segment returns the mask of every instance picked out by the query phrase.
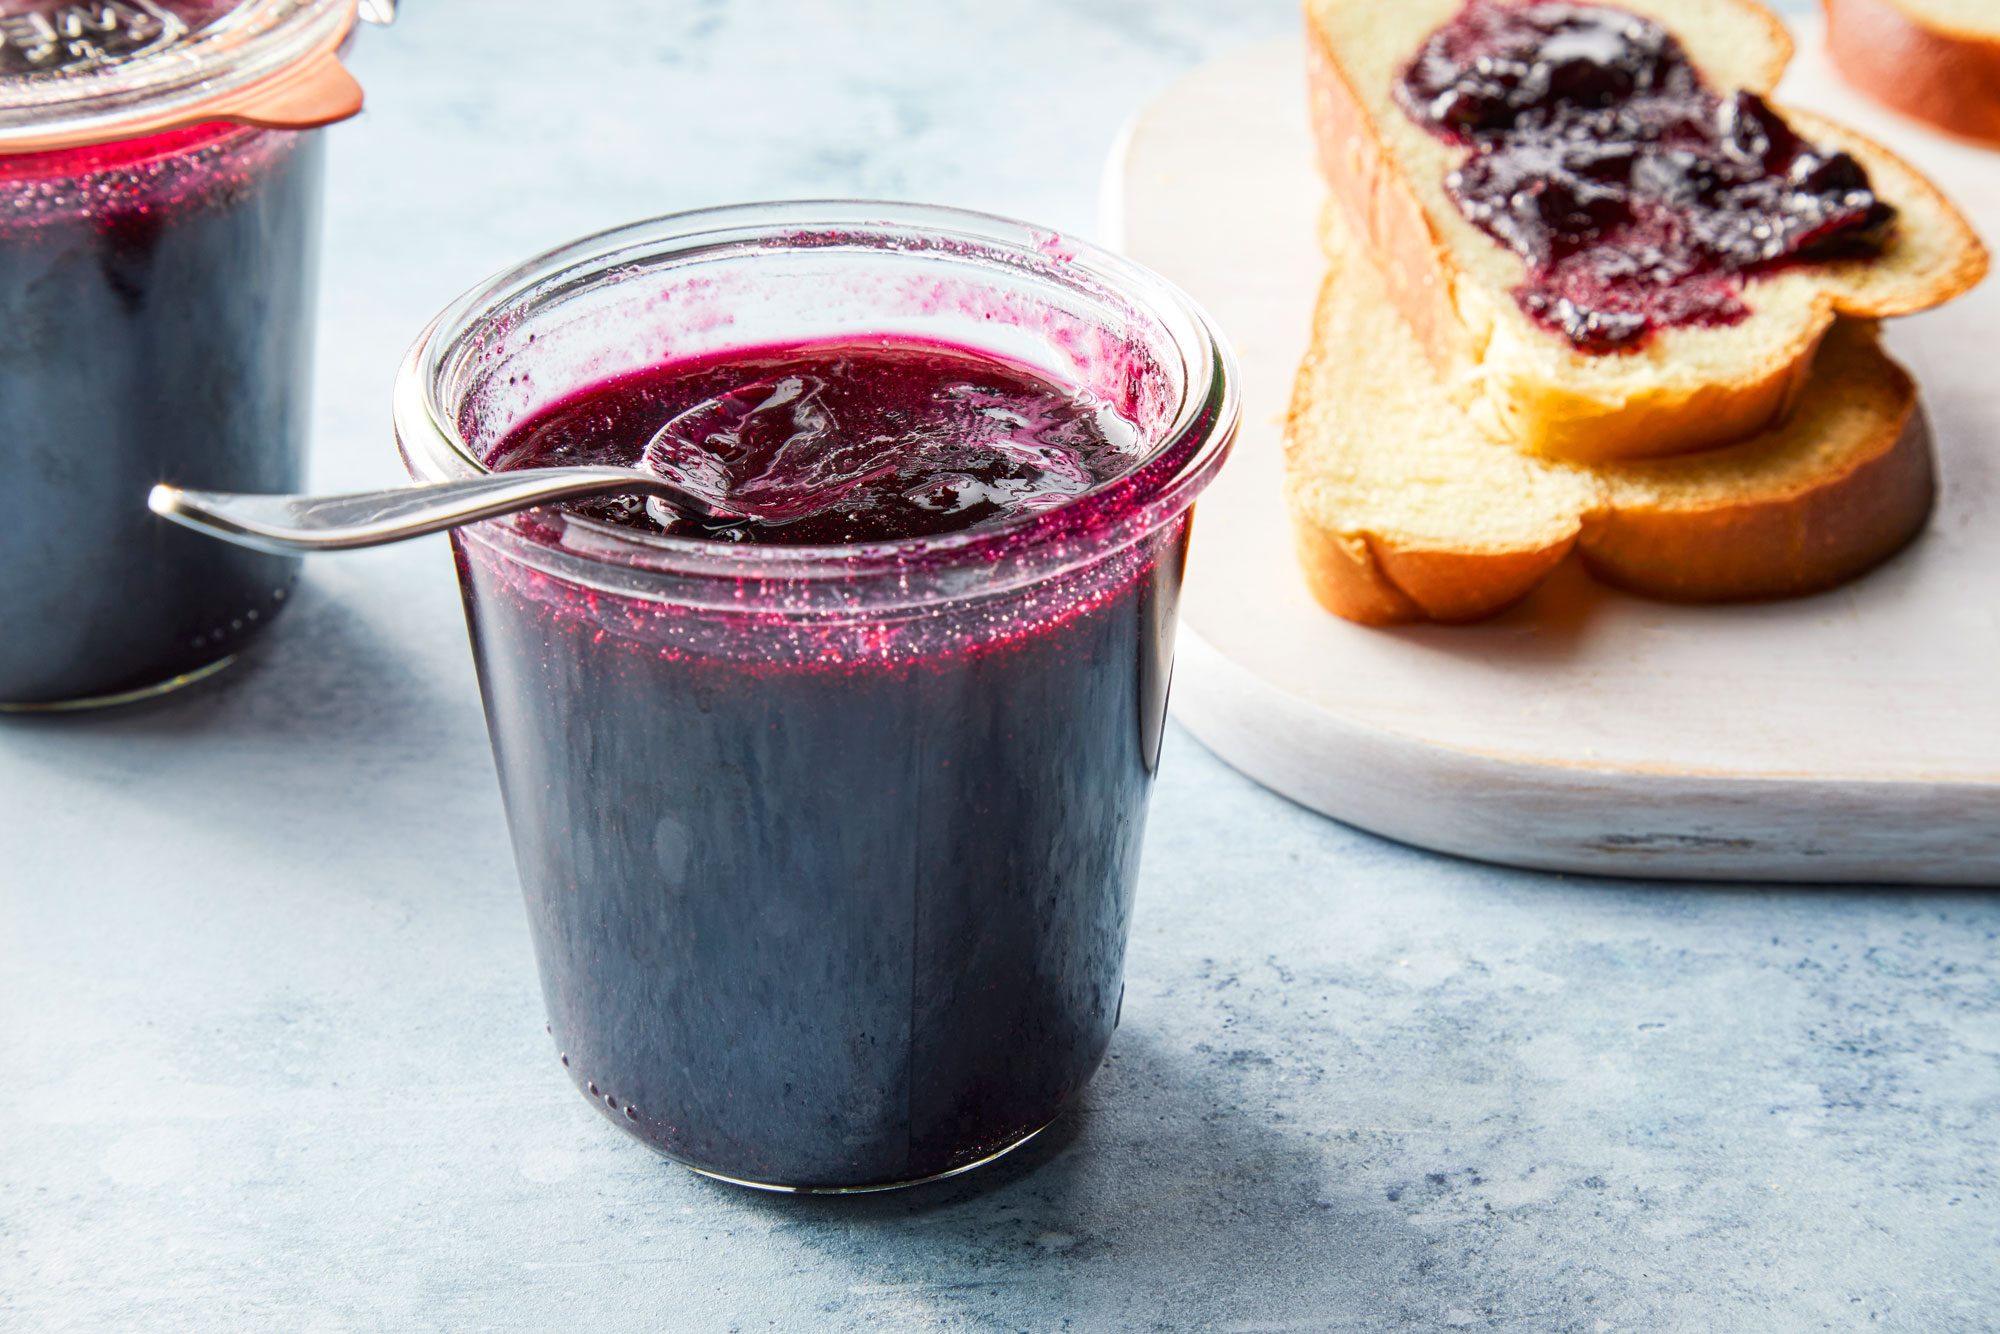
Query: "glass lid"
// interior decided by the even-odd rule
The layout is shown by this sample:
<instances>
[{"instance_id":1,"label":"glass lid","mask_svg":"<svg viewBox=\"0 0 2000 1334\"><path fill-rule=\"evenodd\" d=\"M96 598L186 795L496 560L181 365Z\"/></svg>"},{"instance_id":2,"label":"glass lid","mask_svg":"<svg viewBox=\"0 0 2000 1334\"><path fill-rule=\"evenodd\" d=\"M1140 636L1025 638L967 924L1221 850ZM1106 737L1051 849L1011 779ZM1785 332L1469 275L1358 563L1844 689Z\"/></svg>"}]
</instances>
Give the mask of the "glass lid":
<instances>
[{"instance_id":1,"label":"glass lid","mask_svg":"<svg viewBox=\"0 0 2000 1334\"><path fill-rule=\"evenodd\" d=\"M114 140L211 119L300 129L341 119L359 109L360 90L339 63L338 51L358 16L355 0L0 0L0 152L34 151Z\"/></svg>"}]
</instances>

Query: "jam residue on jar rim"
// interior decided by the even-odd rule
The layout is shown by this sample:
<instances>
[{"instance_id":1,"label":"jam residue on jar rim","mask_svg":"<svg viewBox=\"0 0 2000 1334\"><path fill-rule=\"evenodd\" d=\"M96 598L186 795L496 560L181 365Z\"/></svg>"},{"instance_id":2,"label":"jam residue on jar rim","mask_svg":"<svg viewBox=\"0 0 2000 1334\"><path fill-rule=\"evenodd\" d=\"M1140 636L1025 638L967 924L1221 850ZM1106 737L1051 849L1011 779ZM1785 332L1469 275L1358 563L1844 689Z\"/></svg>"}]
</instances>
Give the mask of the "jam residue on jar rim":
<instances>
[{"instance_id":1,"label":"jam residue on jar rim","mask_svg":"<svg viewBox=\"0 0 2000 1334\"><path fill-rule=\"evenodd\" d=\"M753 670L876 670L900 663L914 668L1018 644L1110 602L1156 564L1145 553L1185 532L1187 512L1227 457L1241 412L1236 362L1211 321L1184 293L1127 259L1013 220L935 206L838 200L773 202L670 215L583 239L512 268L447 308L409 351L396 386L397 441L414 478L434 481L486 472L482 456L513 428L578 388L651 364L780 340L908 337L943 341L1032 368L1051 381L1084 387L1140 428L1137 466L1063 503L942 535L834 546L733 543L627 528L550 508L458 530L458 561L504 572L518 592L594 623L606 642L665 657L727 658ZM762 312L752 328L737 316L746 308Z\"/></svg>"},{"instance_id":2,"label":"jam residue on jar rim","mask_svg":"<svg viewBox=\"0 0 2000 1334\"><path fill-rule=\"evenodd\" d=\"M926 542L976 537L1013 517L1082 502L1139 463L1135 430L1100 400L994 355L928 340L887 336L721 350L630 373L576 391L531 416L499 439L486 460L496 471L563 465L630 466L656 428L743 390L775 411L754 438L730 424L698 442L727 472L731 496L752 478L799 490L810 504L791 522L707 525L672 523L664 530L729 551L839 549L828 536L851 532L863 543L920 551ZM727 660L748 673L867 670L960 661L1033 639L1112 604L1152 567L1140 528L1115 539L1109 531L1074 539L1060 574L991 598L975 595L954 609L929 608L915 616L890 611L846 623L799 624L783 612L785 592L776 588L742 605L688 613L677 605L596 594L581 598L562 582L476 554L517 598L595 625L599 642L670 661ZM563 505L563 514L638 535L662 535L641 499L621 497ZM1031 497L1025 508L974 504L941 514L928 503L941 491L964 491L1012 486ZM809 395L793 392L796 380L818 385ZM903 466L887 474L876 466L885 459ZM778 473L786 462L801 476Z\"/></svg>"},{"instance_id":3,"label":"jam residue on jar rim","mask_svg":"<svg viewBox=\"0 0 2000 1334\"><path fill-rule=\"evenodd\" d=\"M223 122L210 122L133 139L32 153L0 154L0 231L168 212L187 206L202 206L249 191L279 156L296 150L300 134Z\"/></svg>"},{"instance_id":4,"label":"jam residue on jar rim","mask_svg":"<svg viewBox=\"0 0 2000 1334\"><path fill-rule=\"evenodd\" d=\"M1897 217L1851 155L1810 145L1759 96L1745 90L1724 98L1708 87L1678 41L1656 22L1614 6L1549 0L1468 0L1458 16L1429 37L1396 83L1396 100L1419 125L1470 154L1447 178L1446 189L1467 219L1528 264L1528 280L1513 293L1524 312L1586 353L1635 351L1662 328L1730 326L1746 318L1744 279L1802 264L1879 253Z\"/></svg>"},{"instance_id":5,"label":"jam residue on jar rim","mask_svg":"<svg viewBox=\"0 0 2000 1334\"><path fill-rule=\"evenodd\" d=\"M1115 533L1119 542L1133 539L1184 510L1213 477L1232 445L1239 408L1232 361L1225 356L1216 364L1219 377L1206 395L1190 399L1176 419L1142 435L1152 437L1131 464L1054 506L1014 511L971 527L921 535L823 543L728 542L709 536L631 526L562 507L542 508L468 529L482 534L507 531L549 551L551 558L573 557L637 569L715 578L841 582L888 572L939 572L961 565L1019 568L1057 556L1071 564L1102 554ZM492 466L455 443L452 452L483 472ZM1132 348L1134 375L1157 373L1140 369L1143 355ZM1005 363L1004 358L967 345L963 351Z\"/></svg>"}]
</instances>

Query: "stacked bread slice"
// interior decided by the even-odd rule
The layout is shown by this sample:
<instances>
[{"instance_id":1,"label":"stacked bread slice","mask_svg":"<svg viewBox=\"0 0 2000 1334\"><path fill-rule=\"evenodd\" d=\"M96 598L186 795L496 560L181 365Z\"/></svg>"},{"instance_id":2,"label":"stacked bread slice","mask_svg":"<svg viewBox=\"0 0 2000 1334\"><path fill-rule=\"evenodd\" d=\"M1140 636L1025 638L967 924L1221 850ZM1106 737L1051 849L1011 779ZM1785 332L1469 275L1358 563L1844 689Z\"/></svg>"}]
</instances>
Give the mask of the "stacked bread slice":
<instances>
[{"instance_id":1,"label":"stacked bread slice","mask_svg":"<svg viewBox=\"0 0 2000 1334\"><path fill-rule=\"evenodd\" d=\"M1963 137L2000 147L2000 3L1995 0L1825 0L1830 53L1846 78L1886 105Z\"/></svg>"},{"instance_id":2,"label":"stacked bread slice","mask_svg":"<svg viewBox=\"0 0 2000 1334\"><path fill-rule=\"evenodd\" d=\"M1333 266L1321 297L1313 350L1299 374L1288 430L1288 489L1300 556L1317 597L1333 612L1368 623L1477 620L1522 597L1574 550L1604 579L1653 596L1690 600L1761 598L1812 592L1856 575L1894 552L1922 527L1935 491L1929 439L1912 381L1879 350L1874 321L1936 305L1974 286L1986 273L1986 253L1967 223L1926 180L1883 148L1814 117L1783 113L1808 139L1853 153L1900 218L1880 256L1788 268L1746 286L1747 318L1726 327L1673 327L1616 356L1587 352L1529 318L1513 298L1526 266L1463 216L1444 183L1466 152L1429 133L1394 102L1394 83L1428 35L1456 15L1462 0L1308 0L1312 103L1323 168L1332 187L1325 234ZM1619 0L1674 33L1713 88L1768 90L1792 52L1784 27L1751 0Z\"/></svg>"}]
</instances>

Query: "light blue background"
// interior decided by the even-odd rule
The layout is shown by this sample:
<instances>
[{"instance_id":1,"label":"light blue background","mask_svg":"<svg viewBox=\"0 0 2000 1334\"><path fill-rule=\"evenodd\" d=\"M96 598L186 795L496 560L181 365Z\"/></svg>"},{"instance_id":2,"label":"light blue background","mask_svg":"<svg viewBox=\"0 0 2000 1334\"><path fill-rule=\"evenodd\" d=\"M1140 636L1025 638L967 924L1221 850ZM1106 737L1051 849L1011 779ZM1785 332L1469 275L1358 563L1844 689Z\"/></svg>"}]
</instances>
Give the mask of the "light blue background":
<instances>
[{"instance_id":1,"label":"light blue background","mask_svg":"<svg viewBox=\"0 0 2000 1334\"><path fill-rule=\"evenodd\" d=\"M1995 1320L2000 1248L2000 909L1991 893L1640 886L1517 873L1420 855L1314 817L1250 786L1176 730L1153 816L1123 1030L1082 1111L1017 1158L963 1183L859 1202L766 1199L695 1179L609 1130L564 1083L547 1040L446 550L438 542L322 562L267 648L215 686L145 711L0 728L0 1326L747 1329L929 1324L960 1329L1979 1328ZM995 209L1090 234L1105 150L1130 110L1202 58L1294 27L1289 0L687 3L412 0L398 30L366 34L355 61L372 97L366 119L335 130L315 481L329 489L396 481L386 402L396 359L442 303L502 264L572 236L651 213L753 197L896 195Z\"/></svg>"}]
</instances>

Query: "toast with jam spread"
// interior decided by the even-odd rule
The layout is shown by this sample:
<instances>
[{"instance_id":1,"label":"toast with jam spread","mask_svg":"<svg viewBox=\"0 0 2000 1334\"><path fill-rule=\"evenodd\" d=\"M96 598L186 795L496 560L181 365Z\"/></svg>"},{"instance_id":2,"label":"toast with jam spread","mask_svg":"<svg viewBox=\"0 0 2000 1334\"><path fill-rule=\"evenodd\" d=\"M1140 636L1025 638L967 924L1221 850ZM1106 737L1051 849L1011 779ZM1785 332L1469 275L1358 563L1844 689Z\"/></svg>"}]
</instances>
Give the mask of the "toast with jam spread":
<instances>
[{"instance_id":1,"label":"toast with jam spread","mask_svg":"<svg viewBox=\"0 0 2000 1334\"><path fill-rule=\"evenodd\" d=\"M1752 0L1621 0L1616 6L1527 0L1307 0L1311 104L1320 157L1335 199L1433 372L1427 384L1483 434L1532 454L1589 464L1715 449L1768 432L1808 405L1822 344L1841 317L1869 321L1916 312L1966 292L1987 273L1987 253L1966 221L1926 179L1885 149L1825 120L1777 107L1767 99L1793 52L1785 27Z\"/></svg>"},{"instance_id":2,"label":"toast with jam spread","mask_svg":"<svg viewBox=\"0 0 2000 1334\"><path fill-rule=\"evenodd\" d=\"M1843 318L1828 332L1796 412L1783 424L1733 446L1671 458L1584 464L1531 455L1498 441L1442 391L1440 373L1395 303L1382 276L1358 245L1335 259L1321 291L1312 348L1298 374L1286 431L1286 492L1298 555L1316 599L1333 613L1368 624L1480 620L1526 596L1574 551L1596 577L1644 595L1678 601L1718 601L1800 595L1839 584L1893 555L1923 527L1935 494L1929 431L1911 378L1881 351L1873 323Z\"/></svg>"}]
</instances>

